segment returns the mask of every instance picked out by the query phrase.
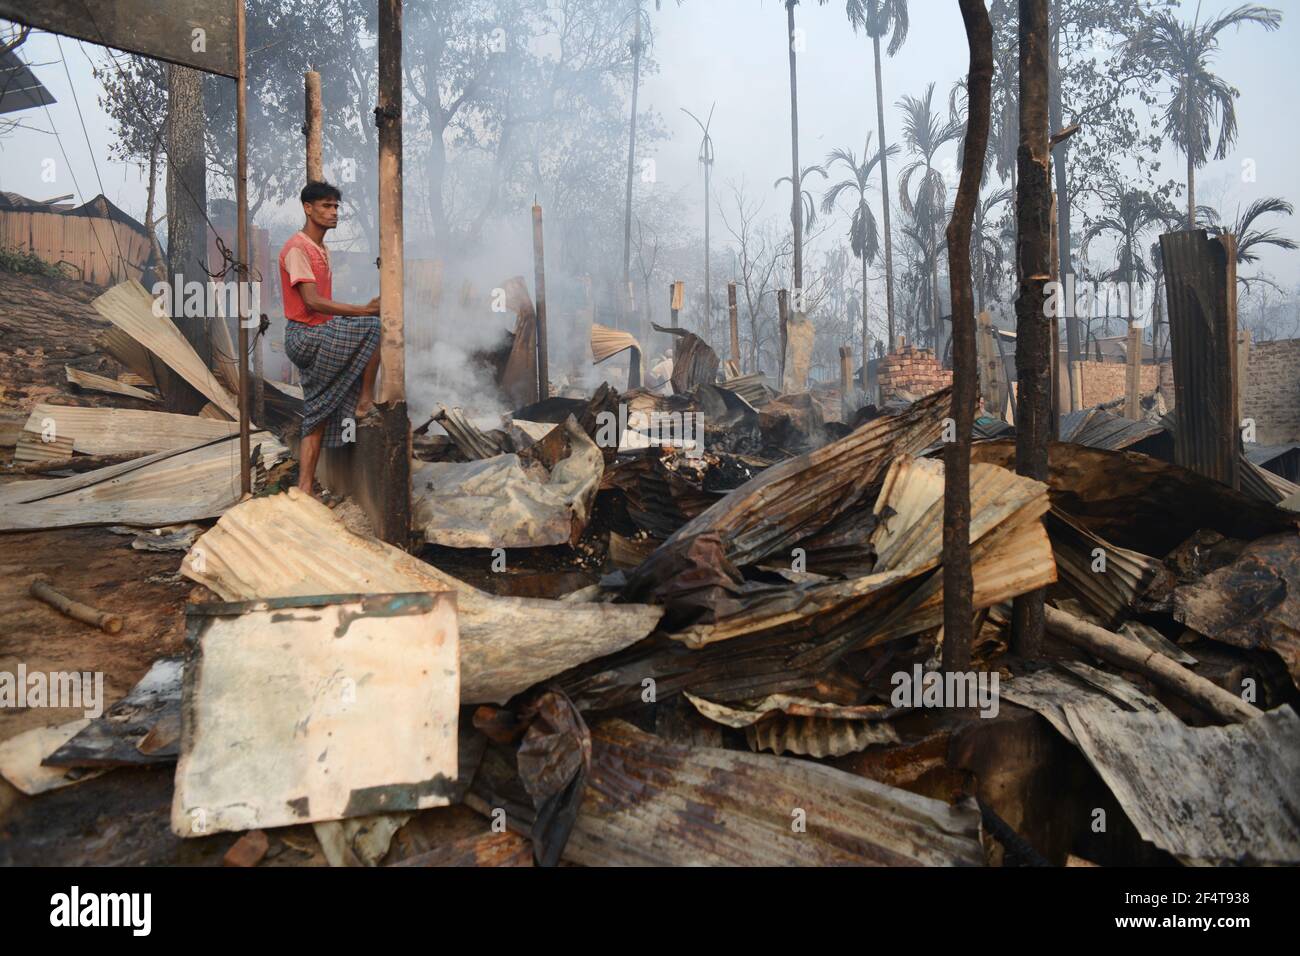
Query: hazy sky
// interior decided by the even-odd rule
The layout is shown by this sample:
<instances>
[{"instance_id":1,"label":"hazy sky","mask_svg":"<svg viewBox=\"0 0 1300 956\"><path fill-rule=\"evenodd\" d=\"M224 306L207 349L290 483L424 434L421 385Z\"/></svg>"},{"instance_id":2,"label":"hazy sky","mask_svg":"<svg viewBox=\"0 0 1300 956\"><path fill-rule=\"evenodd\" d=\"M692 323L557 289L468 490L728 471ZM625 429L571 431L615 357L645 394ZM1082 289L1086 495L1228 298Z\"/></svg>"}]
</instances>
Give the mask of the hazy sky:
<instances>
[{"instance_id":1,"label":"hazy sky","mask_svg":"<svg viewBox=\"0 0 1300 956\"><path fill-rule=\"evenodd\" d=\"M774 215L787 208L788 199L772 190L773 180L790 172L789 101L784 6L777 0L688 0L680 7L669 0L654 15L659 72L645 80L641 101L659 112L672 135L657 150L657 188L682 191L698 213L702 181L697 163L698 128L679 108L705 115L713 101L717 103L712 129L716 149L715 184L743 178ZM1233 154L1198 171L1198 200L1219 206L1226 218L1257 196L1276 195L1300 203L1300 134L1294 121L1300 88L1295 56L1300 50L1300 0L1271 0L1285 14L1281 30L1270 34L1255 26L1226 35L1216 70L1242 92L1238 105L1240 134ZM89 135L88 148L54 37L35 34L20 51L58 101L54 106L17 115L30 130L21 129L0 140L0 188L40 199L75 191L88 199L100 191L92 151L108 198L132 214L143 216L144 184L139 168L106 160L110 137L87 55L99 58L98 49L64 37L62 48ZM799 56L801 163L821 162L830 148L844 145L860 154L865 132L876 127L870 41L848 28L841 1L821 8L807 0L795 12L807 47ZM911 28L905 48L884 64L886 120L890 141L899 141L902 127L894 105L903 93L919 94L930 80L936 82L936 103L946 110L948 90L968 64L956 0L912 0ZM1289 285L1300 281L1300 254L1269 250L1258 267ZM1183 158L1166 148L1160 177L1183 180ZM42 181L43 160L55 157L59 176L55 184ZM67 152L72 175L66 175L58 144L50 134L51 120ZM1300 240L1300 218L1277 222L1285 233ZM1242 182L1242 161L1254 159L1256 182ZM1237 0L1205 3L1207 14L1234 5Z\"/></svg>"}]
</instances>

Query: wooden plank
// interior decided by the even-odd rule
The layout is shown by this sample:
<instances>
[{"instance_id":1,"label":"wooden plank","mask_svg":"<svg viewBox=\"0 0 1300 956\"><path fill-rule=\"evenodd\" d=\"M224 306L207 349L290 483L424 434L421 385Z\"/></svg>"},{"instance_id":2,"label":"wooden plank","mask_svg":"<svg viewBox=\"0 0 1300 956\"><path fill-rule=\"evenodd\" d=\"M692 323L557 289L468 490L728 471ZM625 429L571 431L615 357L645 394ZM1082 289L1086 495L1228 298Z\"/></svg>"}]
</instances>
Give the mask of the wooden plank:
<instances>
[{"instance_id":1,"label":"wooden plank","mask_svg":"<svg viewBox=\"0 0 1300 956\"><path fill-rule=\"evenodd\" d=\"M64 461L72 457L74 450L74 440L69 436L64 435L52 436L47 439L39 428L33 429L29 427L22 432L15 446L14 462Z\"/></svg>"},{"instance_id":2,"label":"wooden plank","mask_svg":"<svg viewBox=\"0 0 1300 956\"><path fill-rule=\"evenodd\" d=\"M81 0L69 3L32 3L27 0L0 0L0 17L51 32L233 78L237 69L234 32L234 3L229 0Z\"/></svg>"},{"instance_id":3,"label":"wooden plank","mask_svg":"<svg viewBox=\"0 0 1300 956\"><path fill-rule=\"evenodd\" d=\"M1142 348L1141 328L1130 320L1126 342L1126 387L1125 418L1136 421L1140 419L1140 380Z\"/></svg>"}]
</instances>

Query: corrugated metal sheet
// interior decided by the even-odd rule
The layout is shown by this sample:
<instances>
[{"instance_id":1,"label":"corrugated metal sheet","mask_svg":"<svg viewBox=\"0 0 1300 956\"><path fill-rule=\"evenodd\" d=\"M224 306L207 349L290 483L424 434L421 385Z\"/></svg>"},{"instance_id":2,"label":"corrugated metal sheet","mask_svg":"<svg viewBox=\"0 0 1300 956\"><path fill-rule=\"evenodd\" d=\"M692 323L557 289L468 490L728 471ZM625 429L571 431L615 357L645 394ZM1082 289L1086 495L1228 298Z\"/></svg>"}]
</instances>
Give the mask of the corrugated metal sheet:
<instances>
[{"instance_id":1,"label":"corrugated metal sheet","mask_svg":"<svg viewBox=\"0 0 1300 956\"><path fill-rule=\"evenodd\" d=\"M1300 721L1288 704L1246 722L1222 727L1188 727L1171 713L1128 713L1102 703L1064 703L1063 710L1080 749L1110 789L1142 837L1189 864L1292 865L1300 863Z\"/></svg>"},{"instance_id":2,"label":"corrugated metal sheet","mask_svg":"<svg viewBox=\"0 0 1300 956\"><path fill-rule=\"evenodd\" d=\"M65 366L65 373L67 381L82 388L130 397L154 403L159 401L158 396L117 380Z\"/></svg>"},{"instance_id":3,"label":"corrugated metal sheet","mask_svg":"<svg viewBox=\"0 0 1300 956\"><path fill-rule=\"evenodd\" d=\"M1062 581L1086 603L1089 610L1100 618L1103 627L1112 628L1125 616L1133 600L1146 586L1162 565L1159 560L1139 552L1118 547L1092 533L1063 511L1053 508L1048 522L1054 555ZM1105 569L1093 570L1098 563L1097 549L1101 550Z\"/></svg>"},{"instance_id":4,"label":"corrugated metal sheet","mask_svg":"<svg viewBox=\"0 0 1300 956\"><path fill-rule=\"evenodd\" d=\"M180 571L229 601L348 592L457 591L461 646L462 696L463 703L501 703L535 683L584 662L626 648L653 630L663 611L655 606L581 603L494 596L477 589L394 547L350 532L326 506L293 488L288 493L249 500L229 510L190 550Z\"/></svg>"},{"instance_id":5,"label":"corrugated metal sheet","mask_svg":"<svg viewBox=\"0 0 1300 956\"><path fill-rule=\"evenodd\" d=\"M149 239L142 232L124 223L106 219L27 210L0 210L0 246L28 252L86 282L105 286L128 280L140 281L151 252Z\"/></svg>"},{"instance_id":6,"label":"corrugated metal sheet","mask_svg":"<svg viewBox=\"0 0 1300 956\"><path fill-rule=\"evenodd\" d=\"M40 433L49 421L58 436L72 439L75 451L82 454L109 455L133 452L150 453L189 446L238 433L238 422L218 421L197 416L144 410L40 404L35 407L25 426L28 431Z\"/></svg>"},{"instance_id":7,"label":"corrugated metal sheet","mask_svg":"<svg viewBox=\"0 0 1300 956\"><path fill-rule=\"evenodd\" d=\"M0 487L0 531L110 524L121 524L153 527L218 516L240 499L239 442L234 436L189 448L170 450L67 478L14 482ZM264 461L288 453L269 432L255 432L251 437L251 448L261 446Z\"/></svg>"},{"instance_id":8,"label":"corrugated metal sheet","mask_svg":"<svg viewBox=\"0 0 1300 956\"><path fill-rule=\"evenodd\" d=\"M157 356L235 422L239 417L236 401L217 380L169 318L155 316L152 311L153 299L139 282L129 281L115 286L94 300L93 305L98 313Z\"/></svg>"},{"instance_id":9,"label":"corrugated metal sheet","mask_svg":"<svg viewBox=\"0 0 1300 956\"><path fill-rule=\"evenodd\" d=\"M806 760L669 743L621 721L609 720L593 728L591 768L581 808L564 852L565 860L585 865L622 865L815 866L820 865L981 866L985 858L978 839L980 814L971 804L953 806ZM494 773L488 753L467 803L484 814L504 805L512 825L529 829L534 813L508 792L508 771Z\"/></svg>"}]
</instances>

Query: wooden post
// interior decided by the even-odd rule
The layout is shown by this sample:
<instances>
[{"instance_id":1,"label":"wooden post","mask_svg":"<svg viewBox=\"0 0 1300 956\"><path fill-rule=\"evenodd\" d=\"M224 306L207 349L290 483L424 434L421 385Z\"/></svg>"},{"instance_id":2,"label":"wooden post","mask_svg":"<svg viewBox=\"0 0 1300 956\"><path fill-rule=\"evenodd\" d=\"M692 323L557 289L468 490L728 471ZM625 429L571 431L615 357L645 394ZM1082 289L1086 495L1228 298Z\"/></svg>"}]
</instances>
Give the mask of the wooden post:
<instances>
[{"instance_id":1,"label":"wooden post","mask_svg":"<svg viewBox=\"0 0 1300 956\"><path fill-rule=\"evenodd\" d=\"M1077 360L1072 363L1073 374L1071 378L1072 400L1072 409L1081 409L1083 405L1083 362Z\"/></svg>"},{"instance_id":2,"label":"wooden post","mask_svg":"<svg viewBox=\"0 0 1300 956\"><path fill-rule=\"evenodd\" d=\"M409 547L411 432L406 403L404 349L404 258L402 144L402 0L378 0L378 71L376 119L378 130L378 208L381 314L381 374L377 404L381 416L377 426L360 426L352 468L361 505L369 516L378 538L402 548Z\"/></svg>"},{"instance_id":3,"label":"wooden post","mask_svg":"<svg viewBox=\"0 0 1300 956\"><path fill-rule=\"evenodd\" d=\"M1164 262L1172 351L1177 421L1174 450L1175 462L1235 488L1239 485L1240 420L1237 383L1236 242L1232 235L1209 238L1203 228L1161 235L1160 242Z\"/></svg>"},{"instance_id":4,"label":"wooden post","mask_svg":"<svg viewBox=\"0 0 1300 956\"><path fill-rule=\"evenodd\" d=\"M679 328L679 314L684 305L684 281L678 280L670 284L670 302L671 328Z\"/></svg>"},{"instance_id":5,"label":"wooden post","mask_svg":"<svg viewBox=\"0 0 1300 956\"><path fill-rule=\"evenodd\" d=\"M728 291L728 303L731 358L739 371L741 367L738 326L737 287L736 282L730 282L727 287Z\"/></svg>"},{"instance_id":6,"label":"wooden post","mask_svg":"<svg viewBox=\"0 0 1300 956\"><path fill-rule=\"evenodd\" d=\"M1052 191L1048 127L1048 0L1019 0L1019 144L1017 168L1017 273L1020 285L1016 302L1017 344L1016 472L1046 483L1049 476L1048 450L1052 429L1052 366L1056 359L1053 350L1052 321L1045 317L1045 284L1050 280ZM1012 621L1012 650L1030 660L1041 656L1044 630L1045 589L1039 589L1014 599Z\"/></svg>"},{"instance_id":7,"label":"wooden post","mask_svg":"<svg viewBox=\"0 0 1300 956\"><path fill-rule=\"evenodd\" d=\"M306 142L306 174L308 182L323 180L321 83L319 72L308 71L304 73L305 89L305 123L303 129Z\"/></svg>"},{"instance_id":8,"label":"wooden post","mask_svg":"<svg viewBox=\"0 0 1300 956\"><path fill-rule=\"evenodd\" d=\"M1136 323L1130 320L1126 344L1126 389L1125 418L1136 421L1140 419L1140 376L1142 356L1142 348L1141 329Z\"/></svg>"},{"instance_id":9,"label":"wooden post","mask_svg":"<svg viewBox=\"0 0 1300 956\"><path fill-rule=\"evenodd\" d=\"M238 345L237 349L240 468L241 496L250 496L252 492L251 458L248 402L249 396L248 367L248 312L250 303L245 291L253 278L248 263L247 206L246 84L246 44L244 0L236 0L236 54L237 62L236 95L237 145L236 170L236 246L238 294Z\"/></svg>"},{"instance_id":10,"label":"wooden post","mask_svg":"<svg viewBox=\"0 0 1300 956\"><path fill-rule=\"evenodd\" d=\"M533 241L535 265L535 299L537 336L538 401L543 401L549 397L548 349L547 334L542 208L536 201L532 207Z\"/></svg>"},{"instance_id":11,"label":"wooden post","mask_svg":"<svg viewBox=\"0 0 1300 956\"><path fill-rule=\"evenodd\" d=\"M778 289L777 295L779 326L779 336L780 354L778 366L778 379L783 389L784 385L786 363L787 359L789 310L788 291L784 289Z\"/></svg>"},{"instance_id":12,"label":"wooden post","mask_svg":"<svg viewBox=\"0 0 1300 956\"><path fill-rule=\"evenodd\" d=\"M1237 360L1236 364L1237 376L1238 415L1243 417L1245 413L1245 406L1248 390L1248 365L1252 336L1250 330L1239 330L1237 334Z\"/></svg>"},{"instance_id":13,"label":"wooden post","mask_svg":"<svg viewBox=\"0 0 1300 956\"><path fill-rule=\"evenodd\" d=\"M850 398L853 387L852 364L852 346L844 345L839 348L840 368L841 414L842 421L848 422L853 410L850 409Z\"/></svg>"},{"instance_id":14,"label":"wooden post","mask_svg":"<svg viewBox=\"0 0 1300 956\"><path fill-rule=\"evenodd\" d=\"M1051 375L1049 437L1053 442L1059 438L1059 426L1061 414L1061 388L1060 320L1053 318L1050 323L1051 337L1051 356L1050 371ZM1054 191L1051 196L1049 241L1049 282L1059 282L1058 223L1057 195ZM1067 312L1074 308L1072 304L1067 308Z\"/></svg>"}]
</instances>

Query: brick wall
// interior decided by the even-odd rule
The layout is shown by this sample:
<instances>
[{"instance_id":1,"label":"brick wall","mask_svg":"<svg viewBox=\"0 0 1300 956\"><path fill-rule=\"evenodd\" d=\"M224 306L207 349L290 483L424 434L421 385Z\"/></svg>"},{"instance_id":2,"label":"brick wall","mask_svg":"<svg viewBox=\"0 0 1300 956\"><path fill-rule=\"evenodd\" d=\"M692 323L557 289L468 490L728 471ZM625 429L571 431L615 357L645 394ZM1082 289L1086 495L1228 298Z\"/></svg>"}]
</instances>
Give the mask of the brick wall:
<instances>
[{"instance_id":1,"label":"brick wall","mask_svg":"<svg viewBox=\"0 0 1300 956\"><path fill-rule=\"evenodd\" d=\"M1300 338L1270 342L1252 343L1249 349L1246 386L1241 405L1241 416L1255 419L1257 441L1261 444L1280 444L1300 440Z\"/></svg>"},{"instance_id":2,"label":"brick wall","mask_svg":"<svg viewBox=\"0 0 1300 956\"><path fill-rule=\"evenodd\" d=\"M1127 381L1127 363L1085 361L1080 363L1082 369L1081 384L1083 409L1103 404L1126 397ZM1141 365L1139 391L1141 395L1148 395L1156 390L1158 382L1158 367L1154 365Z\"/></svg>"},{"instance_id":3,"label":"brick wall","mask_svg":"<svg viewBox=\"0 0 1300 956\"><path fill-rule=\"evenodd\" d=\"M952 371L943 369L931 350L908 345L899 351L891 353L880 362L878 375L881 401L887 401L902 391L919 398L934 393L952 384Z\"/></svg>"}]
</instances>

